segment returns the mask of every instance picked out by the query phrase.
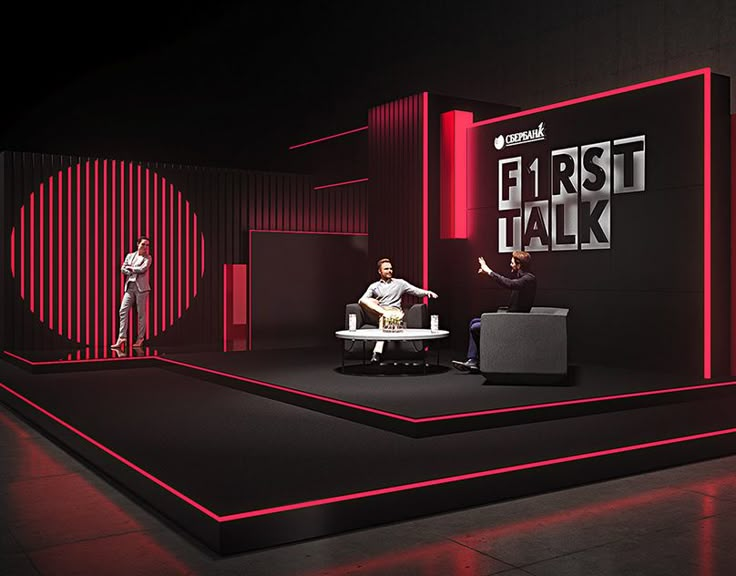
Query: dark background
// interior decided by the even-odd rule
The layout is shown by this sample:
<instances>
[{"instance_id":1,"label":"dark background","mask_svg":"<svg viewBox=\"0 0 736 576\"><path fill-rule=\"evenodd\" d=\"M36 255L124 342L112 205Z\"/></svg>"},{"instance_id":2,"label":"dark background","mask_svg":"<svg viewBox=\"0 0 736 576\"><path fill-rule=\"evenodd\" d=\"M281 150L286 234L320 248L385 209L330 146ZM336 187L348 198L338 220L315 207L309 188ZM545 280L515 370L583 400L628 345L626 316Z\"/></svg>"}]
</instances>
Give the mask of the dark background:
<instances>
[{"instance_id":1,"label":"dark background","mask_svg":"<svg viewBox=\"0 0 736 576\"><path fill-rule=\"evenodd\" d=\"M527 108L705 66L727 76L736 77L736 5L726 0L620 0L592 3L580 0L510 2L461 0L424 2L308 2L286 7L276 3L207 2L193 9L156 7L155 3L129 2L110 11L71 4L32 5L17 2L0 35L3 58L3 106L0 116L0 149L110 157L206 166L283 171L289 169L287 146L364 125L369 107L425 90L455 96Z\"/></svg>"}]
</instances>

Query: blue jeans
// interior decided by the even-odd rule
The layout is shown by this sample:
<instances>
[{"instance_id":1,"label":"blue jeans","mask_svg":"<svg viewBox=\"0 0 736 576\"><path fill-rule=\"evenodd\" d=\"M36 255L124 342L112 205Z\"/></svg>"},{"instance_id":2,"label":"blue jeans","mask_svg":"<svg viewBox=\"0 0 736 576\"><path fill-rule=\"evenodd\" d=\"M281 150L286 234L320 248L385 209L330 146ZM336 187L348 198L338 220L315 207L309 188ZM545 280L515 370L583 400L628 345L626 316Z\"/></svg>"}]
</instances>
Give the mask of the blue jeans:
<instances>
[{"instance_id":1,"label":"blue jeans","mask_svg":"<svg viewBox=\"0 0 736 576\"><path fill-rule=\"evenodd\" d=\"M477 362L479 359L479 347L481 327L481 318L473 318L469 324L469 339L467 359Z\"/></svg>"}]
</instances>

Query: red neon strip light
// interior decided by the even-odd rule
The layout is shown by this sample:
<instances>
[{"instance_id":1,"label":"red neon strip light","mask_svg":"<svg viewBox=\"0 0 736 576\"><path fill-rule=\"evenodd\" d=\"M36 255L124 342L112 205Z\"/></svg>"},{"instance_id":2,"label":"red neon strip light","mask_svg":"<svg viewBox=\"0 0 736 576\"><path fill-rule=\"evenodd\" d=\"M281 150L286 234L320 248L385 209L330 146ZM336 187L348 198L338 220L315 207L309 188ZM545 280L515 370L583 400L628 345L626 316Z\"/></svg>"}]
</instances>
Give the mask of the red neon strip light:
<instances>
[{"instance_id":1,"label":"red neon strip light","mask_svg":"<svg viewBox=\"0 0 736 576\"><path fill-rule=\"evenodd\" d=\"M321 142L332 139L367 130L368 126L366 126L329 136L306 142L304 143L291 146L287 149L291 150L303 147Z\"/></svg>"},{"instance_id":2,"label":"red neon strip light","mask_svg":"<svg viewBox=\"0 0 736 576\"><path fill-rule=\"evenodd\" d=\"M178 243L177 249L178 251L178 266L177 270L179 279L177 283L178 297L177 318L180 318L182 314L182 280L187 280L182 277L182 214L181 191L177 191L177 201L178 223L177 229Z\"/></svg>"},{"instance_id":3,"label":"red neon strip light","mask_svg":"<svg viewBox=\"0 0 736 576\"><path fill-rule=\"evenodd\" d=\"M369 180L367 177L358 179L340 182L332 184L317 186L312 189L314 190L318 190L336 187L349 185L362 182L365 182Z\"/></svg>"},{"instance_id":4,"label":"red neon strip light","mask_svg":"<svg viewBox=\"0 0 736 576\"><path fill-rule=\"evenodd\" d=\"M522 471L545 468L551 466L626 453L729 435L736 433L736 428L722 429L708 432L675 437L561 457L490 469L471 473L449 476L423 481L409 483L378 489L368 490L331 497L225 515L217 515L208 509L109 448L4 384L0 382L0 386L12 395L94 446L206 515L218 522L226 522L325 505L402 492Z\"/></svg>"},{"instance_id":5,"label":"red neon strip light","mask_svg":"<svg viewBox=\"0 0 736 576\"><path fill-rule=\"evenodd\" d=\"M91 313L90 306L90 255L89 242L91 241L90 232L90 192L89 169L89 161L85 161L85 193L86 213L85 213L87 250L85 250L86 258L86 289L85 293L86 301L86 311L85 315L86 327L86 344L90 345L90 317Z\"/></svg>"},{"instance_id":6,"label":"red neon strip light","mask_svg":"<svg viewBox=\"0 0 736 576\"><path fill-rule=\"evenodd\" d=\"M158 298L159 294L158 283L158 265L157 261L152 262L154 283L153 298L153 334L155 337L158 333ZM153 221L155 242L158 242L158 175L155 172L153 182L154 214Z\"/></svg>"},{"instance_id":7,"label":"red neon strip light","mask_svg":"<svg viewBox=\"0 0 736 576\"><path fill-rule=\"evenodd\" d=\"M166 179L162 177L161 184L161 239L160 243L161 263L161 298L160 302L161 310L161 316L160 320L161 332L163 333L166 327L166 313L167 307L166 303L167 287L166 288L167 280L167 241L168 239L166 225L167 227L166 208Z\"/></svg>"},{"instance_id":8,"label":"red neon strip light","mask_svg":"<svg viewBox=\"0 0 736 576\"><path fill-rule=\"evenodd\" d=\"M57 244L58 256L58 307L57 305L58 320L57 324L58 330L58 334L63 336L63 246L63 205L62 201L63 185L63 172L59 170L58 175L57 195L58 218L58 240Z\"/></svg>"},{"instance_id":9,"label":"red neon strip light","mask_svg":"<svg viewBox=\"0 0 736 576\"><path fill-rule=\"evenodd\" d=\"M117 295L118 291L117 287L120 274L119 270L122 263L119 259L117 245L117 188L116 184L117 168L117 164L116 160L112 160L111 169L111 204L112 208L111 227L111 251L113 262L112 267L115 273L114 279L111 283L112 289L111 304L113 312L118 310ZM113 330L112 339L116 341L118 335L117 331L119 327L113 323Z\"/></svg>"},{"instance_id":10,"label":"red neon strip light","mask_svg":"<svg viewBox=\"0 0 736 576\"><path fill-rule=\"evenodd\" d=\"M186 239L185 243L186 249L185 257L186 267L186 308L189 309L190 303L190 284L191 280L190 273L190 205L187 200L186 205L185 223L186 221Z\"/></svg>"},{"instance_id":11,"label":"red neon strip light","mask_svg":"<svg viewBox=\"0 0 736 576\"><path fill-rule=\"evenodd\" d=\"M170 237L169 252L169 319L167 326L172 326L174 322L174 237L174 189L173 184L169 184L169 233Z\"/></svg>"},{"instance_id":12,"label":"red neon strip light","mask_svg":"<svg viewBox=\"0 0 736 576\"><path fill-rule=\"evenodd\" d=\"M30 198L30 279L30 309L33 313L35 309L35 193L31 193Z\"/></svg>"},{"instance_id":13,"label":"red neon strip light","mask_svg":"<svg viewBox=\"0 0 736 576\"><path fill-rule=\"evenodd\" d=\"M72 228L71 224L72 220L71 216L72 212L72 168L70 165L67 170L67 260L67 336L71 341L73 332L72 315L72 284L71 280L72 272L72 268L71 264L73 251L72 246Z\"/></svg>"},{"instance_id":14,"label":"red neon strip light","mask_svg":"<svg viewBox=\"0 0 736 576\"><path fill-rule=\"evenodd\" d=\"M69 430L96 447L145 477L164 489L213 519L219 520L219 517L190 498L170 486L105 446L40 406L0 382L1 387L16 397L62 426Z\"/></svg>"},{"instance_id":15,"label":"red neon strip light","mask_svg":"<svg viewBox=\"0 0 736 576\"><path fill-rule=\"evenodd\" d=\"M492 118L473 123L469 128L473 128L506 120L520 117L595 100L615 95L638 90L663 84L710 73L710 68L705 68L670 76L614 89L538 107Z\"/></svg>"},{"instance_id":16,"label":"red neon strip light","mask_svg":"<svg viewBox=\"0 0 736 576\"><path fill-rule=\"evenodd\" d=\"M145 171L146 189L145 201L146 223L145 233L150 235L150 172L147 167ZM146 306L146 337L150 339L151 331L150 327L151 321L151 313L150 306ZM149 255L151 255L151 249L150 245L153 240L149 238ZM150 275L150 268L149 273Z\"/></svg>"},{"instance_id":17,"label":"red neon strip light","mask_svg":"<svg viewBox=\"0 0 736 576\"><path fill-rule=\"evenodd\" d=\"M49 328L52 332L54 329L54 296L53 292L54 284L54 258L55 254L54 245L54 192L53 177L49 177L48 188L49 207L48 218L49 233L48 234L48 260L49 264L48 285L49 314L48 318Z\"/></svg>"},{"instance_id":18,"label":"red neon strip light","mask_svg":"<svg viewBox=\"0 0 736 576\"><path fill-rule=\"evenodd\" d=\"M710 432L683 436L590 452L492 469L472 473L439 478L431 480L409 483L386 488L365 491L334 497L312 500L289 505L278 506L236 514L227 515L219 517L219 521L223 522L324 505L401 492L417 489L494 476L527 470L538 469L556 465L648 449L732 434L736 433L736 428L730 428Z\"/></svg>"},{"instance_id":19,"label":"red neon strip light","mask_svg":"<svg viewBox=\"0 0 736 576\"><path fill-rule=\"evenodd\" d=\"M15 227L13 227L11 231L10 243L11 265L11 274L14 279L15 275Z\"/></svg>"},{"instance_id":20,"label":"red neon strip light","mask_svg":"<svg viewBox=\"0 0 736 576\"><path fill-rule=\"evenodd\" d=\"M194 274L193 283L193 297L197 296L198 289L198 285L199 277L197 273L198 269L197 253L198 243L197 216L196 211L193 214L193 270Z\"/></svg>"},{"instance_id":21,"label":"red neon strip light","mask_svg":"<svg viewBox=\"0 0 736 576\"><path fill-rule=\"evenodd\" d=\"M76 292L77 298L76 303L77 319L77 342L82 343L81 318L81 239L81 166L81 162L76 165L77 171L77 184L76 195L77 193L76 232L77 247L76 254Z\"/></svg>"},{"instance_id":22,"label":"red neon strip light","mask_svg":"<svg viewBox=\"0 0 736 576\"><path fill-rule=\"evenodd\" d=\"M25 205L22 205L20 212L20 295L22 299L25 299Z\"/></svg>"},{"instance_id":23,"label":"red neon strip light","mask_svg":"<svg viewBox=\"0 0 736 576\"><path fill-rule=\"evenodd\" d=\"M41 183L39 193L39 249L39 280L39 315L42 323L44 320L44 272L45 268L44 257L45 248L44 235L44 185Z\"/></svg>"},{"instance_id":24,"label":"red neon strip light","mask_svg":"<svg viewBox=\"0 0 736 576\"><path fill-rule=\"evenodd\" d=\"M137 221L138 231L137 235L139 236L142 234L141 221L142 221L141 214L141 195L142 191L141 180L141 166L137 164Z\"/></svg>"},{"instance_id":25,"label":"red neon strip light","mask_svg":"<svg viewBox=\"0 0 736 576\"><path fill-rule=\"evenodd\" d=\"M108 246L107 242L108 238L108 174L107 159L103 160L103 236L104 240L103 253L103 276L104 280L103 285L103 347L107 352L108 344L108 277L110 273L108 263Z\"/></svg>"},{"instance_id":26,"label":"red neon strip light","mask_svg":"<svg viewBox=\"0 0 736 576\"><path fill-rule=\"evenodd\" d=\"M128 220L128 242L127 246L131 247L131 251L135 251L136 245L134 238L134 206L133 173L133 163L128 163ZM134 332L137 328L137 321L129 321L128 326L128 340L132 342L135 337Z\"/></svg>"},{"instance_id":27,"label":"red neon strip light","mask_svg":"<svg viewBox=\"0 0 736 576\"><path fill-rule=\"evenodd\" d=\"M224 264L223 267L223 351L228 352L228 342L227 344L228 336L228 306L227 308L228 300L228 264Z\"/></svg>"},{"instance_id":28,"label":"red neon strip light","mask_svg":"<svg viewBox=\"0 0 736 576\"><path fill-rule=\"evenodd\" d=\"M99 347L100 342L99 337L99 279L99 246L100 242L99 231L99 169L98 160L94 160L94 190L95 200L94 205L95 209L94 216L94 237L95 251L94 274L94 343L95 347Z\"/></svg>"},{"instance_id":29,"label":"red neon strip light","mask_svg":"<svg viewBox=\"0 0 736 576\"><path fill-rule=\"evenodd\" d=\"M428 269L429 252L428 241L428 206L429 202L428 185L428 111L428 92L423 92L422 97L423 106L422 107L422 171L422 233L423 289L429 290ZM423 301L426 305L429 299L424 296Z\"/></svg>"},{"instance_id":30,"label":"red neon strip light","mask_svg":"<svg viewBox=\"0 0 736 576\"><path fill-rule=\"evenodd\" d=\"M711 261L711 71L709 67L703 70L704 90L704 240L703 253L704 275L704 344L703 348L704 378L709 379L712 374L712 335L711 330L712 326Z\"/></svg>"}]
</instances>

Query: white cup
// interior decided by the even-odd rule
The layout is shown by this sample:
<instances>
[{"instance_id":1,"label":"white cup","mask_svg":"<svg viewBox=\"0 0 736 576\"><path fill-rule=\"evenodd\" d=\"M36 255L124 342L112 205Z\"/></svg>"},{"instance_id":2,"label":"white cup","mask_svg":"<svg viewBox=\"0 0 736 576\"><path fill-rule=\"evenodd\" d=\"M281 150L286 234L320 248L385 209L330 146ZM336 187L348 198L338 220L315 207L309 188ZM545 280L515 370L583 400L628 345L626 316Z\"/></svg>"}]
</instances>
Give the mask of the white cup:
<instances>
[{"instance_id":1,"label":"white cup","mask_svg":"<svg viewBox=\"0 0 736 576\"><path fill-rule=\"evenodd\" d=\"M437 332L439 329L439 317L437 314L433 314L430 318L430 322L431 332Z\"/></svg>"},{"instance_id":2,"label":"white cup","mask_svg":"<svg viewBox=\"0 0 736 576\"><path fill-rule=\"evenodd\" d=\"M349 331L356 331L357 327L357 318L356 314L349 314Z\"/></svg>"}]
</instances>

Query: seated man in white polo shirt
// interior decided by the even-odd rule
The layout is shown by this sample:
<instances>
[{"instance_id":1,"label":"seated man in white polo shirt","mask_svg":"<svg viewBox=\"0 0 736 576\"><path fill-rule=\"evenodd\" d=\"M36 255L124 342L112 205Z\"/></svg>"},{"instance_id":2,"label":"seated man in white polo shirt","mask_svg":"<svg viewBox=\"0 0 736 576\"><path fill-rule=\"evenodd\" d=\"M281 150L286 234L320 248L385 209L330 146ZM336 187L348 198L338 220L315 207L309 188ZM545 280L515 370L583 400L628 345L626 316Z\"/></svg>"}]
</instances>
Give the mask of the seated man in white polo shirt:
<instances>
[{"instance_id":1,"label":"seated man in white polo shirt","mask_svg":"<svg viewBox=\"0 0 736 576\"><path fill-rule=\"evenodd\" d=\"M382 318L387 317L394 317L403 318L403 311L401 306L403 294L408 294L419 297L425 297L438 298L437 294L431 291L418 288L403 279L393 278L393 269L389 258L383 258L377 262L380 279L369 286L358 302L368 317L373 319L380 327ZM379 363L383 351L384 341L377 341L374 348L371 363Z\"/></svg>"}]
</instances>

